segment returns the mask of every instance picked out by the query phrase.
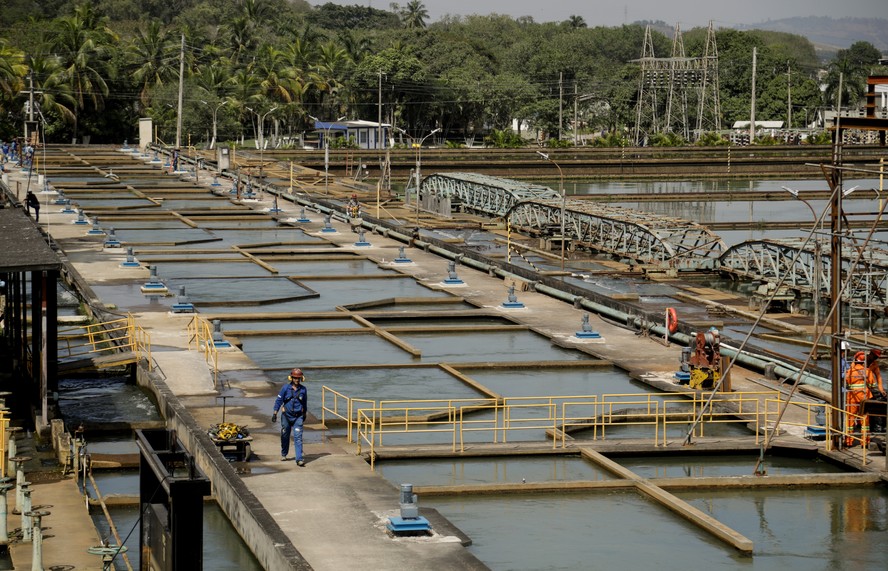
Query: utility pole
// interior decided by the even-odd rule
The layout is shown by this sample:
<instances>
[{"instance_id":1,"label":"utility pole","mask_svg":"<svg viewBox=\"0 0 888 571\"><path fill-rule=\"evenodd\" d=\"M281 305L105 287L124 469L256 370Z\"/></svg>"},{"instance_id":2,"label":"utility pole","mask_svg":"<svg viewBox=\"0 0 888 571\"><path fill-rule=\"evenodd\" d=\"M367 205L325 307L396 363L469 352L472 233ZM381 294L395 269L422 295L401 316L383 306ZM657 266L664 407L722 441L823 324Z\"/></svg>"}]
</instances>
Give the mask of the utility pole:
<instances>
[{"instance_id":1,"label":"utility pole","mask_svg":"<svg viewBox=\"0 0 888 571\"><path fill-rule=\"evenodd\" d=\"M755 130L755 121L756 99L756 84L757 48L753 46L752 59L751 95L750 119L749 132L749 145L754 144Z\"/></svg>"},{"instance_id":2,"label":"utility pole","mask_svg":"<svg viewBox=\"0 0 888 571\"><path fill-rule=\"evenodd\" d=\"M563 72L559 72L559 115L558 138L559 142L562 138L563 114Z\"/></svg>"},{"instance_id":3,"label":"utility pole","mask_svg":"<svg viewBox=\"0 0 888 571\"><path fill-rule=\"evenodd\" d=\"M576 80L574 82L574 124L573 128L574 136L574 146L576 147L578 144L578 88Z\"/></svg>"},{"instance_id":4,"label":"utility pole","mask_svg":"<svg viewBox=\"0 0 888 571\"><path fill-rule=\"evenodd\" d=\"M787 61L787 127L788 129L792 129L792 113L791 90L791 70L789 61Z\"/></svg>"},{"instance_id":5,"label":"utility pole","mask_svg":"<svg viewBox=\"0 0 888 571\"><path fill-rule=\"evenodd\" d=\"M181 36L180 59L178 94L177 121L175 146L176 150L181 148L181 137L183 122L183 104L184 82L184 65L185 43L185 37L183 33Z\"/></svg>"},{"instance_id":6,"label":"utility pole","mask_svg":"<svg viewBox=\"0 0 888 571\"><path fill-rule=\"evenodd\" d=\"M843 344L842 318L843 306L840 294L842 287L842 200L843 196L841 163L842 159L842 132L840 124L841 92L844 74L840 74L838 100L835 124L833 147L833 168L827 177L832 194L830 236L830 299L833 308L830 317L830 329L832 354L831 367L831 403L835 410L843 410L842 390L844 385L841 363ZM834 434L839 434L844 430L843 415L838 413L832 414L831 425ZM844 444L840 437L835 437L834 445L841 442L840 446Z\"/></svg>"},{"instance_id":7,"label":"utility pole","mask_svg":"<svg viewBox=\"0 0 888 571\"><path fill-rule=\"evenodd\" d=\"M35 108L35 95L44 93L41 91L35 91L33 77L33 72L29 72L28 76L29 84L29 89L26 91L22 91L19 93L28 94L28 117L25 123L23 134L26 143L30 141L31 133L37 130L35 124L34 116Z\"/></svg>"},{"instance_id":8,"label":"utility pole","mask_svg":"<svg viewBox=\"0 0 888 571\"><path fill-rule=\"evenodd\" d=\"M382 138L382 73L381 69L378 73L378 119L377 142L377 148L383 148L378 145L384 145Z\"/></svg>"}]
</instances>

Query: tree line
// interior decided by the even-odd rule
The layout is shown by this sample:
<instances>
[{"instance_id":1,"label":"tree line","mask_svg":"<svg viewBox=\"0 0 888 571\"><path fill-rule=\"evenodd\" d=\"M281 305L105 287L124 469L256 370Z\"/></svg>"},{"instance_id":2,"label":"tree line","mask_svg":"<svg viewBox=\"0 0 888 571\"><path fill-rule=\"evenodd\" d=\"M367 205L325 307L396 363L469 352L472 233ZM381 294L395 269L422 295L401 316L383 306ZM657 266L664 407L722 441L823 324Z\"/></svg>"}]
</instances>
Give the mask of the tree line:
<instances>
[{"instance_id":1,"label":"tree line","mask_svg":"<svg viewBox=\"0 0 888 571\"><path fill-rule=\"evenodd\" d=\"M514 143L513 125L558 139L571 129L576 112L578 133L597 133L608 144L623 144L634 123L646 22L616 27L596 26L575 15L562 22L542 23L500 15L448 16L430 24L425 6L418 0L390 4L390 10L328 4L313 7L303 0L103 0L75 3L58 0L9 0L2 13L7 24L0 34L0 139L20 135L31 89L47 141L66 142L88 136L92 142L118 142L135 137L138 117L152 117L160 139L171 142L176 126L180 64L184 66L183 131L194 145L208 140L215 125L220 140L254 139L261 129L273 141L290 140L314 125L310 115L326 121L342 117L375 121L379 115L415 138L441 127L443 137L457 142L472 137ZM812 44L802 37L785 33L723 29L716 31L722 124L749 118L753 47L757 48L756 118L789 121L797 128L811 122L819 109L835 107L841 77L843 105L854 104L865 89L865 79L882 56L870 43L858 42L826 63L819 60ZM674 46L669 28L653 22L652 44L656 57L670 57ZM707 29L692 29L682 34L686 56L699 57L704 53Z\"/></svg>"}]
</instances>

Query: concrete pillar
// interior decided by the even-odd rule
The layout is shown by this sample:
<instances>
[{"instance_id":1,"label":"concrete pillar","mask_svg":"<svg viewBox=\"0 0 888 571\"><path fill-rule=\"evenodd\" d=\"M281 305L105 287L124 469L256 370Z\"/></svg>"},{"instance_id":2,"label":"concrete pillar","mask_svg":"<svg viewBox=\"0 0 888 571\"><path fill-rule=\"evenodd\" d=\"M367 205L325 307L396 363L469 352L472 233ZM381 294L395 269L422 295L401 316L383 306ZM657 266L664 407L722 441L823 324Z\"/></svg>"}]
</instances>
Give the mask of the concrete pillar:
<instances>
[{"instance_id":1,"label":"concrete pillar","mask_svg":"<svg viewBox=\"0 0 888 571\"><path fill-rule=\"evenodd\" d=\"M31 571L44 571L42 559L42 517L48 516L50 512L42 510L29 511L27 515L31 518L32 524L32 564Z\"/></svg>"},{"instance_id":2,"label":"concrete pillar","mask_svg":"<svg viewBox=\"0 0 888 571\"><path fill-rule=\"evenodd\" d=\"M31 511L31 497L30 482L23 482L21 487L22 493L21 527L22 535L22 541L25 542L31 541L32 537L32 519L30 515Z\"/></svg>"},{"instance_id":3,"label":"concrete pillar","mask_svg":"<svg viewBox=\"0 0 888 571\"><path fill-rule=\"evenodd\" d=\"M7 518L8 514L7 499L7 492L15 487L11 478L3 478L4 482L0 483L0 549L5 549L8 544L9 540Z\"/></svg>"}]
</instances>

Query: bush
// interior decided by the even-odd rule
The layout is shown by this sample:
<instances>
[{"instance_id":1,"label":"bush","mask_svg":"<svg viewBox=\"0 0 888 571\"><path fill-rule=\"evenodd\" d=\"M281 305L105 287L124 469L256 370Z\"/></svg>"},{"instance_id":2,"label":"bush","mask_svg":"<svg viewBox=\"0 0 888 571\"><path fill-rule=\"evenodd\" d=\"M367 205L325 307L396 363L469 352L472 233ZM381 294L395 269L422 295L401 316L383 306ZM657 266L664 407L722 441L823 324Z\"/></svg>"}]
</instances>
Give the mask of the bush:
<instances>
[{"instance_id":1,"label":"bush","mask_svg":"<svg viewBox=\"0 0 888 571\"><path fill-rule=\"evenodd\" d=\"M804 141L805 144L816 145L827 145L832 144L832 133L828 131L820 131L822 132L814 133L810 134Z\"/></svg>"},{"instance_id":2,"label":"bush","mask_svg":"<svg viewBox=\"0 0 888 571\"><path fill-rule=\"evenodd\" d=\"M455 141L449 140L445 140L445 148L448 149L458 149L465 148L465 144Z\"/></svg>"},{"instance_id":3,"label":"bush","mask_svg":"<svg viewBox=\"0 0 888 571\"><path fill-rule=\"evenodd\" d=\"M626 146L629 144L628 140L617 132L609 132L604 135L595 139L592 144L593 147L621 147Z\"/></svg>"},{"instance_id":4,"label":"bush","mask_svg":"<svg viewBox=\"0 0 888 571\"><path fill-rule=\"evenodd\" d=\"M666 133L656 133L650 137L650 145L656 147L676 147L683 146L686 142L683 137L676 133L672 132Z\"/></svg>"},{"instance_id":5,"label":"bush","mask_svg":"<svg viewBox=\"0 0 888 571\"><path fill-rule=\"evenodd\" d=\"M572 141L564 139L556 139L550 138L546 140L546 147L551 148L571 148L573 145Z\"/></svg>"},{"instance_id":6,"label":"bush","mask_svg":"<svg viewBox=\"0 0 888 571\"><path fill-rule=\"evenodd\" d=\"M730 144L730 140L716 132L703 132L695 144L697 146L725 146Z\"/></svg>"},{"instance_id":7,"label":"bush","mask_svg":"<svg viewBox=\"0 0 888 571\"><path fill-rule=\"evenodd\" d=\"M484 141L486 146L497 148L521 148L526 146L526 142L519 134L509 130L493 130L489 135L485 136Z\"/></svg>"}]
</instances>

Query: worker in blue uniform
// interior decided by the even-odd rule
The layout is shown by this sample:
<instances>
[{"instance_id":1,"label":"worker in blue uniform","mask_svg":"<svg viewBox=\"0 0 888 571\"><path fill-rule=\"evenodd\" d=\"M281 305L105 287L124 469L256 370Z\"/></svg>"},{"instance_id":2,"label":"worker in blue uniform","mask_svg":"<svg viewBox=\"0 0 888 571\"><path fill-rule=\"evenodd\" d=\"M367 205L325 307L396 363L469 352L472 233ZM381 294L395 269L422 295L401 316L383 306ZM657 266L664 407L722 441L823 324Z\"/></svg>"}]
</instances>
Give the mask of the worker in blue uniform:
<instances>
[{"instance_id":1,"label":"worker in blue uniform","mask_svg":"<svg viewBox=\"0 0 888 571\"><path fill-rule=\"evenodd\" d=\"M307 390L303 384L304 376L302 370L295 367L290 373L288 377L289 382L282 387L275 400L272 418L272 423L277 422L278 412L282 409L281 420L281 461L288 460L290 437L292 431L295 453L295 461L298 466L304 466L303 447L303 428L307 407Z\"/></svg>"}]
</instances>

